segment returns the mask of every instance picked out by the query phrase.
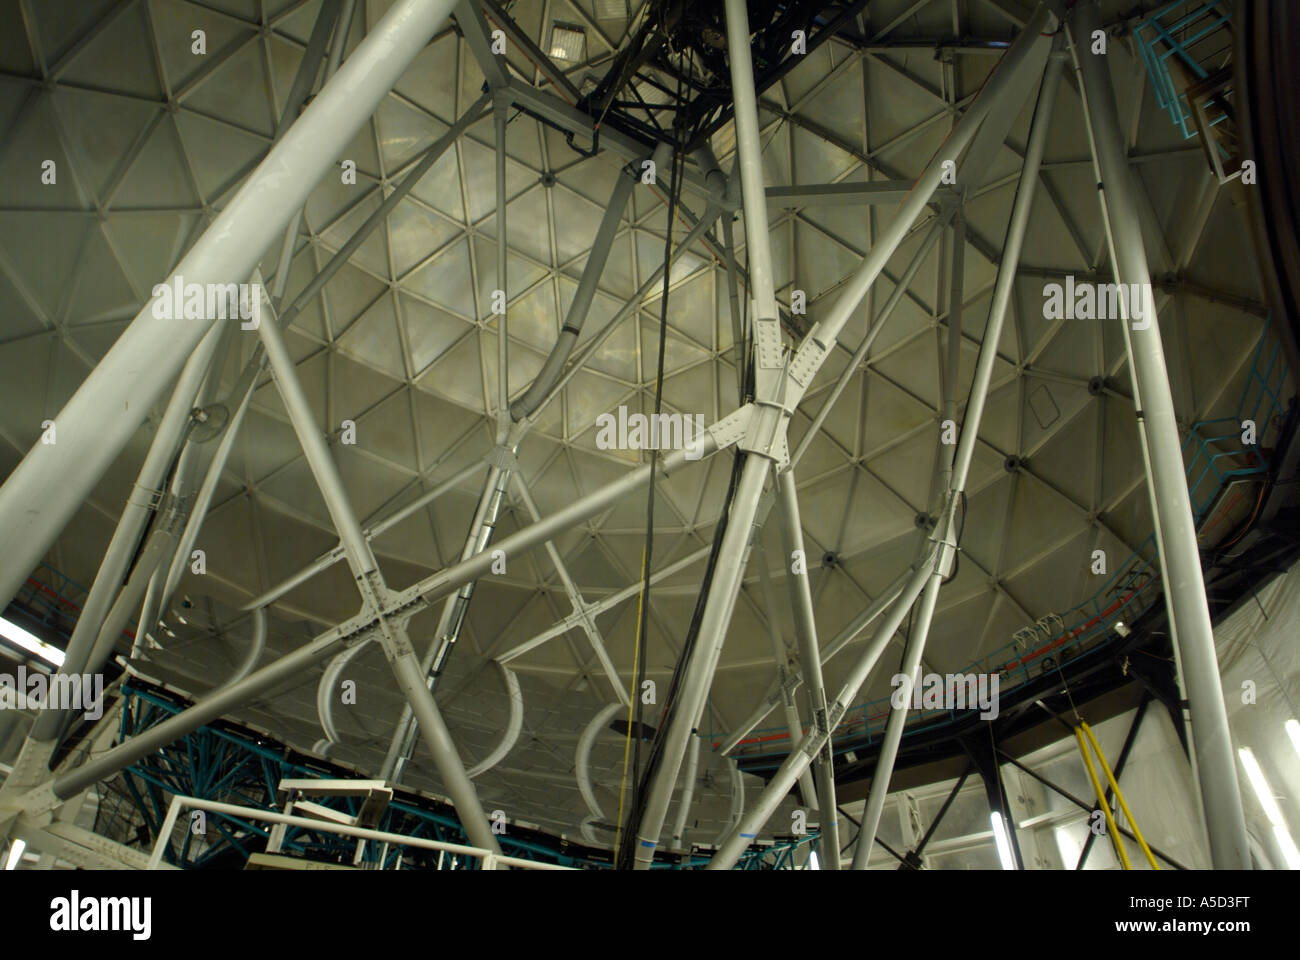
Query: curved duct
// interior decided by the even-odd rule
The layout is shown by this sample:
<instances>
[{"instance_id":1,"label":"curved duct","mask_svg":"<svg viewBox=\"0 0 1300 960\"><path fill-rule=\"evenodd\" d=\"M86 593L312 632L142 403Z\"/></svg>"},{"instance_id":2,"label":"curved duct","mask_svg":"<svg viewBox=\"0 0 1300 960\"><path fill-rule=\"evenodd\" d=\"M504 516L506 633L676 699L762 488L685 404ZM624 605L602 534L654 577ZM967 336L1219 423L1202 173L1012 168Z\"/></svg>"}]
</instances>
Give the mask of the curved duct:
<instances>
[{"instance_id":1,"label":"curved duct","mask_svg":"<svg viewBox=\"0 0 1300 960\"><path fill-rule=\"evenodd\" d=\"M735 825L740 823L744 813L744 789L743 778L737 762L731 758L725 758L728 765L732 792L730 817L727 825L715 841L715 845L721 845Z\"/></svg>"},{"instance_id":2,"label":"curved duct","mask_svg":"<svg viewBox=\"0 0 1300 960\"><path fill-rule=\"evenodd\" d=\"M575 774L579 790L593 818L598 821L605 822L605 816L595 797L590 777L589 761L592 747L602 727L608 724L619 710L623 709L623 705L617 702L608 705L599 712L585 728L577 744L575 756Z\"/></svg>"},{"instance_id":3,"label":"curved duct","mask_svg":"<svg viewBox=\"0 0 1300 960\"><path fill-rule=\"evenodd\" d=\"M523 420L537 411L560 376L586 321L599 279L605 267L615 234L634 187L640 181L624 167L617 176L615 187L597 231L589 257L556 342L538 374L523 396L510 405L510 415L516 421ZM660 143L651 157L657 168L671 161L671 147L666 143Z\"/></svg>"},{"instance_id":4,"label":"curved duct","mask_svg":"<svg viewBox=\"0 0 1300 960\"><path fill-rule=\"evenodd\" d=\"M510 709L509 718L505 732L499 744L489 755L467 771L467 776L472 779L492 768L504 758L515 745L522 729L523 711L523 700L517 674L500 662L496 662L501 673L510 699Z\"/></svg>"},{"instance_id":5,"label":"curved duct","mask_svg":"<svg viewBox=\"0 0 1300 960\"><path fill-rule=\"evenodd\" d=\"M267 616L263 607L252 611L252 626L253 634L251 643L244 659L235 672L226 682L226 686L233 684L244 678L253 670L265 649L267 634Z\"/></svg>"},{"instance_id":6,"label":"curved duct","mask_svg":"<svg viewBox=\"0 0 1300 960\"><path fill-rule=\"evenodd\" d=\"M344 650L333 658L323 673L317 689L317 707L320 723L328 741L338 744L342 741L335 725L332 713L332 693L337 684L342 671L358 653L368 645L369 641L364 641Z\"/></svg>"}]
</instances>

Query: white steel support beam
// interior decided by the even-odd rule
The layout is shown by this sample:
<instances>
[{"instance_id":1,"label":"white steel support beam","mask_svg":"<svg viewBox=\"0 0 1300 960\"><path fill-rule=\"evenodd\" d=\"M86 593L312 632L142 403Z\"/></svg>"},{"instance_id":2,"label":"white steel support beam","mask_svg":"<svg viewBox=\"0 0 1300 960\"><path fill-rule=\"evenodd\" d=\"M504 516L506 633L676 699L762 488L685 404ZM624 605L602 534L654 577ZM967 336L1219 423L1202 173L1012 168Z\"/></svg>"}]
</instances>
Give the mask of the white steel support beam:
<instances>
[{"instance_id":1,"label":"white steel support beam","mask_svg":"<svg viewBox=\"0 0 1300 960\"><path fill-rule=\"evenodd\" d=\"M212 325L213 320L190 321L155 315L153 300L136 317L56 417L58 443L35 445L0 489L0 604L8 602L137 428L150 407ZM338 155L446 19L453 0L398 0L270 152L165 282L183 277L185 283L239 283L248 278L258 257L275 240Z\"/></svg>"},{"instance_id":2,"label":"white steel support beam","mask_svg":"<svg viewBox=\"0 0 1300 960\"><path fill-rule=\"evenodd\" d=\"M389 593L368 542L348 500L342 478L319 429L277 322L274 318L258 327L267 357L290 418L347 555L347 559L362 598L362 611L375 614L378 636L403 694L409 701L468 837L475 843L495 852L500 849L436 704L405 630L406 616L387 620Z\"/></svg>"},{"instance_id":3,"label":"white steel support beam","mask_svg":"<svg viewBox=\"0 0 1300 960\"><path fill-rule=\"evenodd\" d=\"M826 731L825 742L815 761L816 785L825 868L831 870L840 870L838 809L835 794L832 743L833 730L828 727L828 710L821 668L821 661L795 479L792 471L780 474L778 483L785 554L783 562L789 563L787 578L791 591L795 629L804 676L812 728ZM792 747L798 739L792 738Z\"/></svg>"},{"instance_id":4,"label":"white steel support beam","mask_svg":"<svg viewBox=\"0 0 1300 960\"><path fill-rule=\"evenodd\" d=\"M1083 97L1116 280L1124 286L1137 285L1145 308L1142 318L1130 321L1124 309L1123 327L1129 357L1138 427L1146 457L1146 470L1163 573L1162 584L1178 657L1178 674L1190 707L1192 751L1213 865L1217 869L1250 869L1251 861L1231 739L1176 418L1141 229L1134 205L1132 176L1126 162L1124 145L1110 73L1104 55L1093 54L1090 39L1102 26L1097 0L1081 0L1072 10L1067 25Z\"/></svg>"},{"instance_id":5,"label":"white steel support beam","mask_svg":"<svg viewBox=\"0 0 1300 960\"><path fill-rule=\"evenodd\" d=\"M792 365L798 369L799 382L806 386L829 351L830 346L938 186L948 161L955 163L957 155L975 135L975 129L993 109L998 98L1016 95L1015 78L1046 57L1053 15L1046 3L1041 3L1029 23L988 78L983 89L933 160L833 307L828 318L818 323L803 343ZM885 620L847 678L829 712L825 729L812 729L789 754L752 809L728 835L707 868L729 869L762 827L798 777L818 755L876 663L887 644L930 577L947 574L952 554L951 531L957 496L949 490L941 518L932 537L932 545L913 566L913 572ZM972 387L972 402L955 456L953 491L963 490L978 431L983 396L987 391L1001 328L991 314ZM1008 293L1013 274L1006 278Z\"/></svg>"}]
</instances>

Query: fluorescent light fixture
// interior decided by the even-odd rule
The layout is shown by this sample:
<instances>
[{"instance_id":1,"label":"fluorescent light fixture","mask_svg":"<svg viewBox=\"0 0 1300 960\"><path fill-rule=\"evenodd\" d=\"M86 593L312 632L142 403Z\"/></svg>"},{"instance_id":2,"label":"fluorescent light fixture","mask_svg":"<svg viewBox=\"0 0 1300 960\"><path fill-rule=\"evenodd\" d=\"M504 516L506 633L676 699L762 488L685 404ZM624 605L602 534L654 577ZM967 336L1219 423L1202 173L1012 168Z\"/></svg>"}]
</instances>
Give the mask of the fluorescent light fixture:
<instances>
[{"instance_id":1,"label":"fluorescent light fixture","mask_svg":"<svg viewBox=\"0 0 1300 960\"><path fill-rule=\"evenodd\" d=\"M808 869L816 870L820 869L819 859L817 854L815 851L811 851L809 856Z\"/></svg>"},{"instance_id":2,"label":"fluorescent light fixture","mask_svg":"<svg viewBox=\"0 0 1300 960\"><path fill-rule=\"evenodd\" d=\"M1284 725L1284 729L1290 739L1294 749L1299 756L1300 754L1300 722L1293 718L1286 721Z\"/></svg>"},{"instance_id":3,"label":"fluorescent light fixture","mask_svg":"<svg viewBox=\"0 0 1300 960\"><path fill-rule=\"evenodd\" d=\"M998 811L992 811L990 817L1001 865L1004 870L1012 870L1016 869L1007 834L1001 815Z\"/></svg>"},{"instance_id":4,"label":"fluorescent light fixture","mask_svg":"<svg viewBox=\"0 0 1300 960\"><path fill-rule=\"evenodd\" d=\"M64 652L37 637L32 633L0 616L0 635L18 647L31 653L56 667L62 666L65 658Z\"/></svg>"},{"instance_id":5,"label":"fluorescent light fixture","mask_svg":"<svg viewBox=\"0 0 1300 960\"><path fill-rule=\"evenodd\" d=\"M613 19L619 19L627 16L627 11L625 0L595 0L595 8L596 18L600 20Z\"/></svg>"},{"instance_id":6,"label":"fluorescent light fixture","mask_svg":"<svg viewBox=\"0 0 1300 960\"><path fill-rule=\"evenodd\" d=\"M4 868L7 872L15 870L23 855L26 847L25 841L21 839L14 839L10 848L9 854Z\"/></svg>"},{"instance_id":7,"label":"fluorescent light fixture","mask_svg":"<svg viewBox=\"0 0 1300 960\"><path fill-rule=\"evenodd\" d=\"M1275 837L1281 850L1288 869L1293 870L1300 870L1300 854L1287 828L1281 824L1275 824L1273 828Z\"/></svg>"},{"instance_id":8,"label":"fluorescent light fixture","mask_svg":"<svg viewBox=\"0 0 1300 960\"><path fill-rule=\"evenodd\" d=\"M584 57L586 34L581 28L557 22L553 24L550 46L550 57L571 62L581 62Z\"/></svg>"},{"instance_id":9,"label":"fluorescent light fixture","mask_svg":"<svg viewBox=\"0 0 1300 960\"><path fill-rule=\"evenodd\" d=\"M1282 817L1281 812L1259 765L1251 750L1243 746L1238 752L1240 759L1258 799L1272 825L1275 838L1288 868L1293 870L1300 869L1300 853ZM1293 719L1289 723L1296 723Z\"/></svg>"},{"instance_id":10,"label":"fluorescent light fixture","mask_svg":"<svg viewBox=\"0 0 1300 960\"><path fill-rule=\"evenodd\" d=\"M1245 746L1238 750L1240 759L1258 799L1269 820L1275 827L1283 824L1282 814L1258 763L1251 750Z\"/></svg>"}]
</instances>

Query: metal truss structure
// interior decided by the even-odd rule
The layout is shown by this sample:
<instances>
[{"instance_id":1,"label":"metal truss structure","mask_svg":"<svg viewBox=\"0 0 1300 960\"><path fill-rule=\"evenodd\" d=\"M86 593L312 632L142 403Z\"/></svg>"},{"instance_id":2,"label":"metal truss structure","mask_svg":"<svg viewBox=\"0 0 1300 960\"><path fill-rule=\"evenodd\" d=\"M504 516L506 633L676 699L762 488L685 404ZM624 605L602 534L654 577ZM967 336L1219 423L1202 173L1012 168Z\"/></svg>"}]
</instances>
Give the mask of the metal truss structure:
<instances>
[{"instance_id":1,"label":"metal truss structure","mask_svg":"<svg viewBox=\"0 0 1300 960\"><path fill-rule=\"evenodd\" d=\"M891 147L943 126L948 128L914 181L879 160L885 147L846 149L881 178L779 186L768 184L764 93L835 37L854 50L828 77L895 47L888 35L932 1L905 4L896 17L861 34L866 3L646 3L585 91L493 0L396 0L350 50L355 0L322 0L267 148L161 283L249 284L261 313L252 347L235 319L177 321L145 303L56 417L58 444L35 444L0 488L0 597L34 599L28 579L159 399L166 405L95 578L78 607L61 673L102 673L134 620L128 674L147 674L147 654L178 626L183 577L256 394L272 382L338 543L226 617L250 635L248 653L226 679L190 703L124 679L115 745L68 755L50 770L71 718L55 709L41 713L0 793L0 825L13 834L49 842L60 807L105 782L125 804L118 840L158 839L167 863L197 868L250 852L269 832L213 805L216 837L172 843L165 794L274 810L279 779L331 775L339 768L268 745L222 719L321 668L317 699L326 753L346 739L333 715L338 681L369 651L381 652L404 707L376 776L400 784L421 741L451 803L393 801L378 829L476 850L573 866L783 869L819 849L822 869L867 865L904 735L933 735L935 716L861 699L900 635L904 676L928 664L931 629L943 590L958 574L977 459L1002 454L1006 471L1040 485L1019 444L1001 451L980 432L1016 321L1016 278L1037 277L1025 254L1035 209L1056 208L1097 278L1137 287L1145 299L1110 320L1128 393L1103 376L1072 385L1132 403L1153 531L1090 599L1064 613L1030 617L988 570L989 589L1035 624L1038 636L982 656L971 668L1030 685L1047 656L1055 670L1090 656L1161 598L1170 623L1213 863L1224 869L1250 865L1196 528L1227 483L1271 468L1199 421L1187 437L1216 481L1211 497L1187 481L1184 442L1156 315L1176 293L1264 312L1245 298L1152 272L1128 140L1109 65L1091 39L1106 32L1098 0L1045 0L1019 16L992 2L1016 27L1012 40L953 42L936 55L997 56L978 91L959 100L953 80L933 121L898 133ZM501 292L501 309L473 309L495 340L494 375L481 392L494 440L480 460L367 518L346 478L289 330L479 120L493 124L494 277L474 281ZM918 527L891 571L896 576L828 640L806 558L812 550L797 481L851 383L936 243L945 251L940 396L912 432L933 459L928 491L913 491ZM737 391L701 434L544 513L534 498L525 459L528 436L661 284L664 315L677 264L702 249L726 278ZM580 154L618 157L609 196L554 341L518 383L513 206L508 124L530 116ZM528 654L575 629L585 641L583 677L613 691L577 742L574 767L590 816L583 827L613 833L610 855L495 831L474 781L506 759L523 735L525 698L518 675ZM300 288L289 275L313 192L450 18L485 80L474 101L424 149L383 173L364 219ZM572 612L493 656L509 715L493 750L467 767L444 715L447 678L478 586L543 547ZM598 616L639 594L648 607L649 588L688 570L699 595L679 647L645 765L633 765L631 800L612 823L591 787L588 760L597 733L621 714L630 741L643 675L617 665ZM621 502L717 460L732 463L709 542L653 570L647 557L641 582L591 599L566 558L568 537ZM891 203L849 271L806 313L787 297L773 226L826 203L868 209ZM714 684L752 556L761 563L777 677L749 717L717 738L704 737ZM429 504L481 476L479 493L453 561L400 587L382 571L375 540L414 521ZM1087 158L1073 161L1098 187L1101 251L1087 250L1045 171L1054 107L1067 89L1082 102ZM657 858L661 844L679 849L704 742L735 755L732 818L710 853ZM654 217L667 212L665 252L616 310L593 310L624 216L645 216L640 188L652 187ZM268 614L296 589L342 562L352 610L274 658L268 657ZM870 749L874 776L855 842L840 836L837 755ZM746 737L780 704L788 746L756 800L745 803L741 770L762 768ZM1242 363L1264 387L1252 413L1280 437L1286 372L1259 336ZM816 833L754 848L795 787L822 820ZM792 615L792 642L776 624L762 534L770 517L778 529ZM986 242L970 223L980 199L1014 182L1002 241ZM351 857L355 841L295 825L281 843L315 858ZM972 323L965 254L982 249L992 275L984 324ZM843 137L786 107L778 119L842 142ZM1101 532L1106 512L1056 491ZM734 166L724 173L712 149L730 131ZM1020 170L1007 178L996 161L1006 145L1020 156ZM426 650L411 636L424 615L437 621ZM971 765L996 778L997 756L971 751ZM73 50L40 70L58 84ZM912 258L898 277L886 268L902 249ZM366 855L381 869L395 857L371 845ZM1013 129L1028 115L1027 140L1013 147ZM732 222L743 218L743 270ZM706 204L693 213L681 199L688 190ZM432 852L407 852L415 865L431 866ZM1015 377L1034 366L1019 350ZM962 351L977 351L965 380Z\"/></svg>"}]
</instances>

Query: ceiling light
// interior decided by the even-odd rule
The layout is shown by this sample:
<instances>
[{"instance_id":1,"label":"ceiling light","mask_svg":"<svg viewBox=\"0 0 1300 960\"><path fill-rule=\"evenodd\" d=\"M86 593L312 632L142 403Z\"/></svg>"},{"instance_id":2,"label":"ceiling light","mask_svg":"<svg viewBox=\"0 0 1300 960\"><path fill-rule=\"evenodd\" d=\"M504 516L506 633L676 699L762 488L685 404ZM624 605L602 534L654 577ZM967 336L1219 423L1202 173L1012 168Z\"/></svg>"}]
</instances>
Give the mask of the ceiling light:
<instances>
[{"instance_id":1,"label":"ceiling light","mask_svg":"<svg viewBox=\"0 0 1300 960\"><path fill-rule=\"evenodd\" d=\"M1288 869L1300 869L1300 854L1282 817L1281 811L1257 761L1250 749L1243 747L1238 750L1240 759L1258 799L1272 825L1275 838L1282 853Z\"/></svg>"},{"instance_id":2,"label":"ceiling light","mask_svg":"<svg viewBox=\"0 0 1300 960\"><path fill-rule=\"evenodd\" d=\"M1121 638L1126 637L1131 633L1130 628L1122 621L1117 621L1115 625L1115 630Z\"/></svg>"},{"instance_id":3,"label":"ceiling light","mask_svg":"<svg viewBox=\"0 0 1300 960\"><path fill-rule=\"evenodd\" d=\"M18 647L44 660L55 667L61 667L65 658L64 652L51 644L47 643L28 631L6 619L0 617L0 635Z\"/></svg>"},{"instance_id":4,"label":"ceiling light","mask_svg":"<svg viewBox=\"0 0 1300 960\"><path fill-rule=\"evenodd\" d=\"M586 33L578 27L557 22L553 25L550 48L550 56L554 58L574 62L581 62L584 58Z\"/></svg>"},{"instance_id":5,"label":"ceiling light","mask_svg":"<svg viewBox=\"0 0 1300 960\"><path fill-rule=\"evenodd\" d=\"M812 851L809 856L808 869L816 870L820 869L819 859L816 852Z\"/></svg>"},{"instance_id":6,"label":"ceiling light","mask_svg":"<svg viewBox=\"0 0 1300 960\"><path fill-rule=\"evenodd\" d=\"M1270 822L1275 826L1283 823L1281 812L1258 763L1251 750L1247 746L1238 750L1240 759L1258 799Z\"/></svg>"},{"instance_id":7,"label":"ceiling light","mask_svg":"<svg viewBox=\"0 0 1300 960\"><path fill-rule=\"evenodd\" d=\"M627 16L627 11L625 0L595 0L595 10L596 18L602 20L623 18Z\"/></svg>"},{"instance_id":8,"label":"ceiling light","mask_svg":"<svg viewBox=\"0 0 1300 960\"><path fill-rule=\"evenodd\" d=\"M26 847L25 841L21 839L14 839L10 848L9 854L4 867L5 871L10 871L15 870L23 855Z\"/></svg>"},{"instance_id":9,"label":"ceiling light","mask_svg":"<svg viewBox=\"0 0 1300 960\"><path fill-rule=\"evenodd\" d=\"M1290 739L1294 749L1300 756L1300 722L1293 718L1287 721L1284 725L1284 729Z\"/></svg>"},{"instance_id":10,"label":"ceiling light","mask_svg":"<svg viewBox=\"0 0 1300 960\"><path fill-rule=\"evenodd\" d=\"M992 811L990 817L998 853L1003 870L1012 870L1016 869L1007 834L1001 814L997 811Z\"/></svg>"}]
</instances>

